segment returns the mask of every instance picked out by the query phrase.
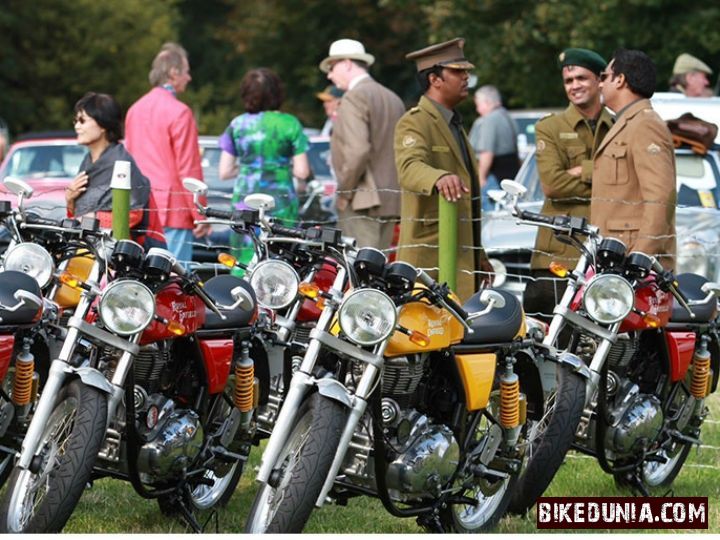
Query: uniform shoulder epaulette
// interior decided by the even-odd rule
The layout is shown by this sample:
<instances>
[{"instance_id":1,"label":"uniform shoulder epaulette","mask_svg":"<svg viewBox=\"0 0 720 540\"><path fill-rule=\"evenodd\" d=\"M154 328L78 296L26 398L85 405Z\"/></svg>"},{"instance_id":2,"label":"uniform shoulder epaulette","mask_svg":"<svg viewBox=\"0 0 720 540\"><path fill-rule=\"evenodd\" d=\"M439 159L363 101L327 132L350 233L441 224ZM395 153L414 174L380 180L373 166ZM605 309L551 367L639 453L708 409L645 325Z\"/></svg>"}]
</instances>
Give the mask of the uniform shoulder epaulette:
<instances>
[{"instance_id":1,"label":"uniform shoulder epaulette","mask_svg":"<svg viewBox=\"0 0 720 540\"><path fill-rule=\"evenodd\" d=\"M538 119L538 122L556 116L556 114L551 112Z\"/></svg>"},{"instance_id":2,"label":"uniform shoulder epaulette","mask_svg":"<svg viewBox=\"0 0 720 540\"><path fill-rule=\"evenodd\" d=\"M414 106L408 111L412 114L414 114L420 111L420 107L418 106Z\"/></svg>"}]
</instances>

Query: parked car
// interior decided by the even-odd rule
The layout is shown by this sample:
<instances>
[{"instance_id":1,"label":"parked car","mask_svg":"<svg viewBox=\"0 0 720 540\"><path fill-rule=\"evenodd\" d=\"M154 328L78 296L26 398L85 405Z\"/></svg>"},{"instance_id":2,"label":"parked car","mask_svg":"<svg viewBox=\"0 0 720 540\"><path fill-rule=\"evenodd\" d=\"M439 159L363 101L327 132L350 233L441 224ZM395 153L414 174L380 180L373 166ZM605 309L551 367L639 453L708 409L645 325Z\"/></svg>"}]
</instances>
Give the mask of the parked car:
<instances>
[{"instance_id":1,"label":"parked car","mask_svg":"<svg viewBox=\"0 0 720 540\"><path fill-rule=\"evenodd\" d=\"M524 160L535 148L535 126L537 121L553 113L561 112L563 109L555 108L550 109L532 109L512 110L508 111L511 117L515 121L517 129L517 139L518 153L520 160Z\"/></svg>"},{"instance_id":2,"label":"parked car","mask_svg":"<svg viewBox=\"0 0 720 540\"><path fill-rule=\"evenodd\" d=\"M6 157L0 166L0 200L16 201L16 197L3 187L2 182L8 175L25 181L34 189L34 194L28 204L28 208L32 207L44 215L53 218L61 218L65 216L65 199L64 190L76 175L80 165L87 152L86 147L77 144L74 132L46 132L22 135L12 144Z\"/></svg>"},{"instance_id":3,"label":"parked car","mask_svg":"<svg viewBox=\"0 0 720 540\"><path fill-rule=\"evenodd\" d=\"M677 173L678 205L676 213L677 250L676 273L691 272L703 275L712 281L720 281L720 210L718 204L720 200L720 146L716 145L705 155L695 154L687 148L679 148L675 150ZM495 211L484 213L482 227L482 243L496 271L495 284L521 295L529 278L530 260L538 227L517 224L508 207L502 201L497 203ZM520 204L523 209L539 212L544 198L537 171L535 152L533 151L526 160L515 179L529 189ZM501 193L493 193L492 197L500 199Z\"/></svg>"}]
</instances>

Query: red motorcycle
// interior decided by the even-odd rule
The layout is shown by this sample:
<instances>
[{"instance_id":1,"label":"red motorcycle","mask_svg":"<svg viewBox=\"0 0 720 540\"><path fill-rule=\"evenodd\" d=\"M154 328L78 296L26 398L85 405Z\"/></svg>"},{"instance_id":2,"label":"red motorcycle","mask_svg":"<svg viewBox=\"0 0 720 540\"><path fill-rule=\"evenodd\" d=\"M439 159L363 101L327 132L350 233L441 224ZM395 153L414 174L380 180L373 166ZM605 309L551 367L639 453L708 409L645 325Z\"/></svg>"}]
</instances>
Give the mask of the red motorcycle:
<instances>
[{"instance_id":1,"label":"red motorcycle","mask_svg":"<svg viewBox=\"0 0 720 540\"><path fill-rule=\"evenodd\" d=\"M530 508L546 488L571 445L576 449L596 458L604 471L613 475L617 483L645 495L653 488L669 486L680 471L692 446L700 444L702 426L708 411L704 399L717 388L720 369L720 346L717 297L720 293L720 286L696 274L674 275L662 267L656 259L640 252L627 253L625 245L617 239L603 237L582 218L547 216L521 210L515 205L515 214L522 223L551 228L559 239L576 246L582 254L573 272L557 267L558 277L568 277L567 288L554 313L544 344L580 358L589 370L585 402L577 404L553 388L545 394L549 418L536 426L528 462L513 500L512 511L523 512ZM503 188L517 198L525 189L513 181L503 181ZM560 429L560 416L573 420Z\"/></svg>"},{"instance_id":2,"label":"red motorcycle","mask_svg":"<svg viewBox=\"0 0 720 540\"><path fill-rule=\"evenodd\" d=\"M258 347L252 325L257 314L256 297L249 283L233 276L219 276L202 285L193 273L187 273L165 250L152 250L147 254L133 241L119 241L112 247L102 235L97 242L84 247L95 256L89 276L82 281L68 272L59 277L65 285L81 291L79 303L67 324L67 335L51 368L0 506L0 529L7 532L60 532L89 481L106 476L127 480L141 497L157 499L164 513L180 514L195 531L202 530L193 512L215 508L229 500L242 472L254 438L253 416L258 393L253 356Z\"/></svg>"}]
</instances>

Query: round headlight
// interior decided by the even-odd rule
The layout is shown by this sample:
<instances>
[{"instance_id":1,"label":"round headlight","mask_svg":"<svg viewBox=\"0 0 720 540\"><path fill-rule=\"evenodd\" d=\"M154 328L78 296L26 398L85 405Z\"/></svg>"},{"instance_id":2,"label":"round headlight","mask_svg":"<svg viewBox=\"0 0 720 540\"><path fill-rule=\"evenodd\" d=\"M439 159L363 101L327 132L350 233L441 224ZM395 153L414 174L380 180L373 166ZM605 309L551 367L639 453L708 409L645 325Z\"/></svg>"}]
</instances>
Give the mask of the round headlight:
<instances>
[{"instance_id":1,"label":"round headlight","mask_svg":"<svg viewBox=\"0 0 720 540\"><path fill-rule=\"evenodd\" d=\"M112 283L105 289L100 300L99 307L100 316L104 324L110 331L123 336L135 334L145 329L152 320L155 313L155 299L153 293L144 284L131 280L120 280Z\"/></svg>"},{"instance_id":2,"label":"round headlight","mask_svg":"<svg viewBox=\"0 0 720 540\"><path fill-rule=\"evenodd\" d=\"M583 305L589 316L598 323L605 324L611 324L623 320L630 312L634 304L634 291L629 282L621 276L608 274L594 276L586 286L583 296Z\"/></svg>"},{"instance_id":3,"label":"round headlight","mask_svg":"<svg viewBox=\"0 0 720 540\"><path fill-rule=\"evenodd\" d=\"M258 264L252 271L250 278L250 283L254 290L259 304L264 307L275 310L284 308L291 304L297 295L300 280L295 270L287 262L276 260L267 260Z\"/></svg>"},{"instance_id":4,"label":"round headlight","mask_svg":"<svg viewBox=\"0 0 720 540\"><path fill-rule=\"evenodd\" d=\"M34 278L42 289L50 282L54 271L54 264L51 256L46 249L37 244L31 243L21 243L16 245L6 253L5 257L4 266L5 270L15 270L26 274Z\"/></svg>"},{"instance_id":5,"label":"round headlight","mask_svg":"<svg viewBox=\"0 0 720 540\"><path fill-rule=\"evenodd\" d=\"M709 259L707 251L703 244L694 239L690 239L678 245L676 266L677 270L677 274L684 273L694 273L702 276L709 277L708 270L708 265Z\"/></svg>"},{"instance_id":6,"label":"round headlight","mask_svg":"<svg viewBox=\"0 0 720 540\"><path fill-rule=\"evenodd\" d=\"M349 294L340 306L338 318L340 327L345 335L352 341L358 345L365 346L374 345L386 339L394 332L397 321L397 312L395 304L385 293L374 289L358 289Z\"/></svg>"}]
</instances>

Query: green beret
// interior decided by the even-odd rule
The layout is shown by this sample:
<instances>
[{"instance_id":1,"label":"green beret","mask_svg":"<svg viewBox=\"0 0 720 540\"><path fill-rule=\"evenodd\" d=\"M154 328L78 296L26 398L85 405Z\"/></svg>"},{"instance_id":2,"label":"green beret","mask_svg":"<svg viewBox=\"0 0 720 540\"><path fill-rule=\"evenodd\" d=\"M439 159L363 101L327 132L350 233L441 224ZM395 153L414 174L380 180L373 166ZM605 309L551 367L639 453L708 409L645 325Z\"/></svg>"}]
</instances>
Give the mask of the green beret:
<instances>
[{"instance_id":1,"label":"green beret","mask_svg":"<svg viewBox=\"0 0 720 540\"><path fill-rule=\"evenodd\" d=\"M588 49L576 48L569 48L560 53L558 58L558 62L561 69L566 66L578 66L586 68L596 74L602 73L608 63L597 53Z\"/></svg>"}]
</instances>

